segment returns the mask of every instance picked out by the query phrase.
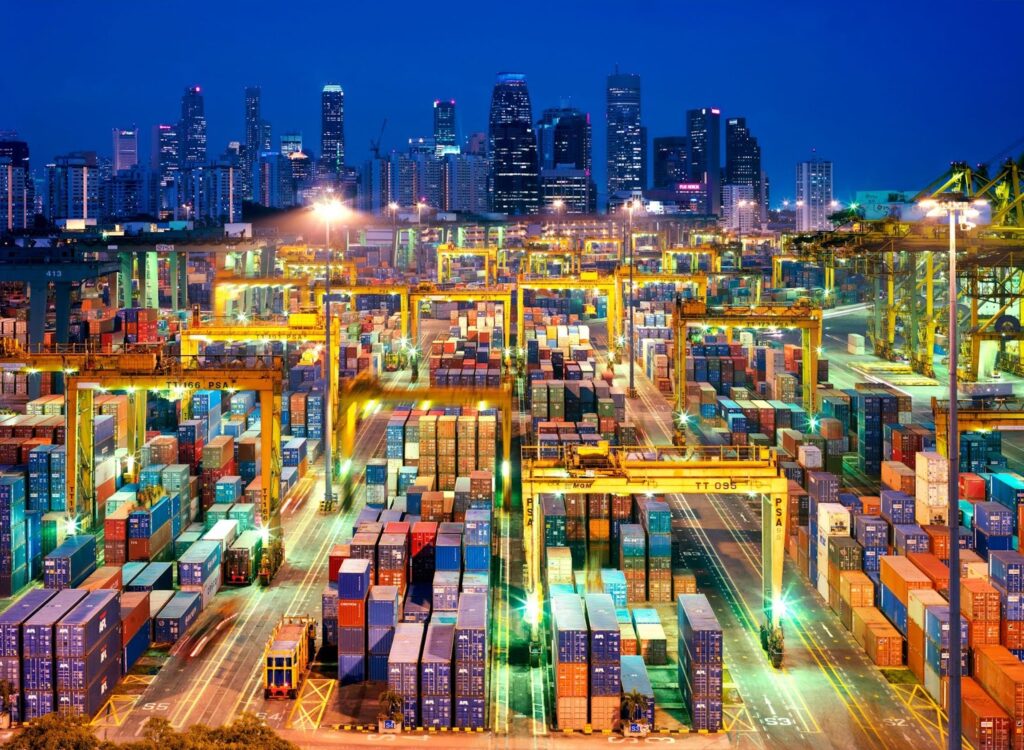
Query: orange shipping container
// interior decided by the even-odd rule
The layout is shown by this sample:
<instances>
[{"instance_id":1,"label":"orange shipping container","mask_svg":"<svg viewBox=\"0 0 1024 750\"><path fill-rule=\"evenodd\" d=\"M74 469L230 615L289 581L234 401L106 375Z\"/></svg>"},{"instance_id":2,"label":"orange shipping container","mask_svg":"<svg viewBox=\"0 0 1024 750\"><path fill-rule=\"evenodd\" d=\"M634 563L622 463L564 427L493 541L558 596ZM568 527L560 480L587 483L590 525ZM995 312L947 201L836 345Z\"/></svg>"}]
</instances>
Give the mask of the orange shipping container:
<instances>
[{"instance_id":1,"label":"orange shipping container","mask_svg":"<svg viewBox=\"0 0 1024 750\"><path fill-rule=\"evenodd\" d=\"M1015 650L1024 649L1024 622L1010 621L1003 620L1000 624L1000 641L1002 645L1008 649Z\"/></svg>"},{"instance_id":2,"label":"orange shipping container","mask_svg":"<svg viewBox=\"0 0 1024 750\"><path fill-rule=\"evenodd\" d=\"M1012 729L1010 717L998 705L981 687L976 681L968 677L963 677L961 685L961 702L963 735L978 750L995 750L1008 747Z\"/></svg>"},{"instance_id":3,"label":"orange shipping container","mask_svg":"<svg viewBox=\"0 0 1024 750\"><path fill-rule=\"evenodd\" d=\"M839 589L840 599L853 607L872 607L874 602L874 584L866 574L860 571L842 571L839 577L840 584Z\"/></svg>"},{"instance_id":4,"label":"orange shipping container","mask_svg":"<svg viewBox=\"0 0 1024 750\"><path fill-rule=\"evenodd\" d=\"M1024 734L1024 666L1012 653L1002 646L982 646L974 650L974 669L972 675L975 679L1001 708L1008 713L1015 725L1014 732L1014 746L1017 746Z\"/></svg>"},{"instance_id":5,"label":"orange shipping container","mask_svg":"<svg viewBox=\"0 0 1024 750\"><path fill-rule=\"evenodd\" d=\"M874 664L881 667L890 666L903 666L903 639L901 635L876 608L861 607L853 609L853 631L855 640L860 644Z\"/></svg>"},{"instance_id":6,"label":"orange shipping container","mask_svg":"<svg viewBox=\"0 0 1024 750\"><path fill-rule=\"evenodd\" d=\"M924 633L921 627L912 622L908 622L907 645L907 665L911 672L923 683L924 679L924 661L925 639Z\"/></svg>"},{"instance_id":7,"label":"orange shipping container","mask_svg":"<svg viewBox=\"0 0 1024 750\"><path fill-rule=\"evenodd\" d=\"M584 663L557 663L556 668L556 696L561 697L578 697L585 698L589 696L588 683L588 665Z\"/></svg>"},{"instance_id":8,"label":"orange shipping container","mask_svg":"<svg viewBox=\"0 0 1024 750\"><path fill-rule=\"evenodd\" d=\"M999 593L987 580L975 578L961 580L961 613L970 621L999 621L1001 614L1001 607Z\"/></svg>"},{"instance_id":9,"label":"orange shipping container","mask_svg":"<svg viewBox=\"0 0 1024 750\"><path fill-rule=\"evenodd\" d=\"M948 568L935 554L929 553L908 553L907 558L930 579L934 588L940 591L944 591L948 590L949 584L949 572Z\"/></svg>"},{"instance_id":10,"label":"orange shipping container","mask_svg":"<svg viewBox=\"0 0 1024 750\"><path fill-rule=\"evenodd\" d=\"M881 511L880 496L862 496L860 499L862 514L870 516L879 516Z\"/></svg>"},{"instance_id":11,"label":"orange shipping container","mask_svg":"<svg viewBox=\"0 0 1024 750\"><path fill-rule=\"evenodd\" d=\"M968 620L968 646L973 649L980 646L993 645L999 645L1001 637L1000 621L978 621Z\"/></svg>"},{"instance_id":12,"label":"orange shipping container","mask_svg":"<svg viewBox=\"0 0 1024 750\"><path fill-rule=\"evenodd\" d=\"M880 573L881 583L889 588L899 601L906 604L909 591L913 589L926 589L933 588L931 580L905 557L896 555L888 555L881 557Z\"/></svg>"},{"instance_id":13,"label":"orange shipping container","mask_svg":"<svg viewBox=\"0 0 1024 750\"><path fill-rule=\"evenodd\" d=\"M122 570L120 566L114 565L107 565L97 569L84 581L78 587L90 591L95 591L101 589L109 589L120 590L122 587Z\"/></svg>"}]
</instances>

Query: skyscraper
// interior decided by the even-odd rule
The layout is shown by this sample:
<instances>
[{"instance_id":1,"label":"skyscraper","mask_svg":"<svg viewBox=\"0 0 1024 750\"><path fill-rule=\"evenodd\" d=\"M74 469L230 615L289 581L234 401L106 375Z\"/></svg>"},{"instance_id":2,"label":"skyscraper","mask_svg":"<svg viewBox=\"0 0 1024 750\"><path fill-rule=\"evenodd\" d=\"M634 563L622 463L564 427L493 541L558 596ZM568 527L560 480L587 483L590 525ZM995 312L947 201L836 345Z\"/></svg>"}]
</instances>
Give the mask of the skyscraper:
<instances>
[{"instance_id":1,"label":"skyscraper","mask_svg":"<svg viewBox=\"0 0 1024 750\"><path fill-rule=\"evenodd\" d=\"M255 165L258 160L258 154L263 149L261 127L261 88L257 86L245 87L245 147L242 152L241 176L243 196L245 200L254 200L254 195L253 185Z\"/></svg>"},{"instance_id":2,"label":"skyscraper","mask_svg":"<svg viewBox=\"0 0 1024 750\"><path fill-rule=\"evenodd\" d=\"M458 152L456 137L455 112L455 100L436 100L433 106L433 128L435 148L438 156L448 153Z\"/></svg>"},{"instance_id":3,"label":"skyscraper","mask_svg":"<svg viewBox=\"0 0 1024 750\"><path fill-rule=\"evenodd\" d=\"M796 229L800 232L819 231L831 228L827 217L835 211L832 205L833 197L833 163L814 156L811 160L798 163L796 169Z\"/></svg>"},{"instance_id":4,"label":"skyscraper","mask_svg":"<svg viewBox=\"0 0 1024 750\"><path fill-rule=\"evenodd\" d=\"M177 178L181 161L177 127L167 124L160 124L153 128L151 155L151 165L150 212L162 220L173 217L178 204L177 195Z\"/></svg>"},{"instance_id":5,"label":"skyscraper","mask_svg":"<svg viewBox=\"0 0 1024 750\"><path fill-rule=\"evenodd\" d=\"M7 232L23 230L31 226L34 214L34 184L31 178L29 167L29 148L27 143L18 139L15 133L0 133L0 236Z\"/></svg>"},{"instance_id":6,"label":"skyscraper","mask_svg":"<svg viewBox=\"0 0 1024 750\"><path fill-rule=\"evenodd\" d=\"M725 182L730 185L747 186L751 188L751 198L758 206L757 214L764 222L767 218L767 202L763 187L760 147L756 138L751 135L744 118L728 118L726 124L725 175Z\"/></svg>"},{"instance_id":7,"label":"skyscraper","mask_svg":"<svg viewBox=\"0 0 1024 750\"><path fill-rule=\"evenodd\" d=\"M532 121L532 110L525 75L517 73L500 73L493 90L489 118L489 150L492 157L492 207L494 211L514 215L535 214L539 208L539 177L537 147Z\"/></svg>"},{"instance_id":8,"label":"skyscraper","mask_svg":"<svg viewBox=\"0 0 1024 750\"><path fill-rule=\"evenodd\" d=\"M178 129L180 144L179 156L182 168L187 169L207 163L207 124L205 116L204 100L199 85L186 88L181 101L181 118Z\"/></svg>"},{"instance_id":9,"label":"skyscraper","mask_svg":"<svg viewBox=\"0 0 1024 750\"><path fill-rule=\"evenodd\" d=\"M593 183L591 172L591 125L589 115L576 108L545 109L537 125L541 182L542 203L547 211L553 210L558 199L567 213L592 213L596 211L596 187Z\"/></svg>"},{"instance_id":10,"label":"skyscraper","mask_svg":"<svg viewBox=\"0 0 1024 750\"><path fill-rule=\"evenodd\" d=\"M303 151L303 141L301 133L297 132L287 132L280 135L280 152L286 156Z\"/></svg>"},{"instance_id":11,"label":"skyscraper","mask_svg":"<svg viewBox=\"0 0 1024 750\"><path fill-rule=\"evenodd\" d=\"M115 173L135 167L138 163L138 129L133 126L127 129L114 128L112 132L113 136L113 169Z\"/></svg>"},{"instance_id":12,"label":"skyscraper","mask_svg":"<svg viewBox=\"0 0 1024 750\"><path fill-rule=\"evenodd\" d=\"M655 138L653 142L653 185L654 189L670 188L681 183L686 183L689 179L689 142L687 136L666 136Z\"/></svg>"},{"instance_id":13,"label":"skyscraper","mask_svg":"<svg viewBox=\"0 0 1024 750\"><path fill-rule=\"evenodd\" d=\"M322 114L321 155L326 171L331 174L336 175L340 174L345 164L344 117L344 93L342 87L336 84L328 84L323 87L321 98Z\"/></svg>"},{"instance_id":14,"label":"skyscraper","mask_svg":"<svg viewBox=\"0 0 1024 750\"><path fill-rule=\"evenodd\" d=\"M646 172L646 154L645 131L641 124L641 92L640 77L636 74L621 73L617 71L607 77L606 98L607 142L607 187L609 199L615 192L645 189L644 179Z\"/></svg>"},{"instance_id":15,"label":"skyscraper","mask_svg":"<svg viewBox=\"0 0 1024 750\"><path fill-rule=\"evenodd\" d=\"M52 222L71 219L80 220L98 220L100 212L100 180L97 156L95 152L73 152L64 156L58 156L53 163L47 165L48 218Z\"/></svg>"},{"instance_id":16,"label":"skyscraper","mask_svg":"<svg viewBox=\"0 0 1024 750\"><path fill-rule=\"evenodd\" d=\"M700 183L706 186L705 213L719 215L721 206L721 155L720 110L716 108L701 108L687 111L688 134L690 147L689 158L690 181Z\"/></svg>"}]
</instances>

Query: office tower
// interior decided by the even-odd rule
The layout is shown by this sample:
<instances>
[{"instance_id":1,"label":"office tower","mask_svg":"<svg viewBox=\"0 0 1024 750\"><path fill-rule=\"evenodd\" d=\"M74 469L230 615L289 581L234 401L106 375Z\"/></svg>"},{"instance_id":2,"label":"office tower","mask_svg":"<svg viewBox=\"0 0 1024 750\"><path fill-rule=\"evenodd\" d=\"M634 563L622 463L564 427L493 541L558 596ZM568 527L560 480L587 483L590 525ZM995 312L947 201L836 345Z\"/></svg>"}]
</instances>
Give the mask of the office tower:
<instances>
[{"instance_id":1,"label":"office tower","mask_svg":"<svg viewBox=\"0 0 1024 750\"><path fill-rule=\"evenodd\" d=\"M517 73L500 73L493 90L489 118L489 150L492 160L491 178L492 188L492 210L511 215L535 214L539 208L539 175L536 137L533 130L531 105L525 75Z\"/></svg>"},{"instance_id":2,"label":"office tower","mask_svg":"<svg viewBox=\"0 0 1024 750\"><path fill-rule=\"evenodd\" d=\"M176 208L180 202L177 198L177 178L180 173L179 165L181 161L177 126L161 123L153 128L151 151L150 184L149 198L150 196L149 212L159 219L164 220L174 217Z\"/></svg>"},{"instance_id":3,"label":"office tower","mask_svg":"<svg viewBox=\"0 0 1024 750\"><path fill-rule=\"evenodd\" d=\"M67 155L59 156L46 167L47 176L48 218L53 223L65 220L98 220L101 208L99 199L101 182L99 174L98 160L95 152L73 152Z\"/></svg>"},{"instance_id":4,"label":"office tower","mask_svg":"<svg viewBox=\"0 0 1024 750\"><path fill-rule=\"evenodd\" d=\"M181 118L178 129L180 141L179 157L182 168L186 169L207 163L207 124L205 116L204 100L199 85L186 88L181 101Z\"/></svg>"},{"instance_id":5,"label":"office tower","mask_svg":"<svg viewBox=\"0 0 1024 750\"><path fill-rule=\"evenodd\" d=\"M301 133L295 132L287 132L280 135L280 152L286 156L303 151L303 142Z\"/></svg>"},{"instance_id":6,"label":"office tower","mask_svg":"<svg viewBox=\"0 0 1024 750\"><path fill-rule=\"evenodd\" d=\"M689 144L689 165L690 181L703 184L706 190L704 205L704 214L720 215L721 153L720 110L716 108L702 108L687 111L687 120Z\"/></svg>"},{"instance_id":7,"label":"office tower","mask_svg":"<svg viewBox=\"0 0 1024 750\"><path fill-rule=\"evenodd\" d=\"M544 110L537 126L541 175L542 202L545 212L561 211L577 214L596 213L596 187L593 183L591 169L591 125L589 115L576 108L562 108Z\"/></svg>"},{"instance_id":8,"label":"office tower","mask_svg":"<svg viewBox=\"0 0 1024 750\"><path fill-rule=\"evenodd\" d=\"M138 164L138 130L133 126L127 129L113 128L113 169L114 173L133 168Z\"/></svg>"},{"instance_id":9,"label":"office tower","mask_svg":"<svg viewBox=\"0 0 1024 750\"><path fill-rule=\"evenodd\" d=\"M433 133L436 152L438 156L448 153L458 152L456 137L455 114L455 100L436 100L433 106Z\"/></svg>"},{"instance_id":10,"label":"office tower","mask_svg":"<svg viewBox=\"0 0 1024 750\"><path fill-rule=\"evenodd\" d=\"M189 204L189 218L197 221L207 221L217 223L229 223L241 220L242 202L239 159L237 154L231 151L227 151L218 158L205 165L195 167L183 176L183 202Z\"/></svg>"},{"instance_id":11,"label":"office tower","mask_svg":"<svg viewBox=\"0 0 1024 750\"><path fill-rule=\"evenodd\" d=\"M644 180L646 173L646 135L641 123L641 88L639 75L621 73L617 71L607 77L606 98L607 144L607 188L609 200L617 192L641 190L646 187Z\"/></svg>"},{"instance_id":12,"label":"office tower","mask_svg":"<svg viewBox=\"0 0 1024 750\"><path fill-rule=\"evenodd\" d=\"M745 118L728 118L726 122L725 179L726 184L750 186L753 199L759 207L757 212L761 222L767 221L767 203L762 180L761 151L756 137L752 136L746 124Z\"/></svg>"},{"instance_id":13,"label":"office tower","mask_svg":"<svg viewBox=\"0 0 1024 750\"><path fill-rule=\"evenodd\" d=\"M245 138L241 161L243 194L245 200L253 200L254 196L253 182L255 165L260 151L263 150L262 136L261 99L261 89L258 85L244 88L244 102L245 116L244 120Z\"/></svg>"},{"instance_id":14,"label":"office tower","mask_svg":"<svg viewBox=\"0 0 1024 750\"><path fill-rule=\"evenodd\" d=\"M760 227L760 205L756 198L753 186L746 184L725 184L722 188L722 214L725 228L741 235L747 234Z\"/></svg>"},{"instance_id":15,"label":"office tower","mask_svg":"<svg viewBox=\"0 0 1024 750\"><path fill-rule=\"evenodd\" d=\"M653 189L670 189L679 184L689 182L689 142L687 136L666 136L655 138L653 142Z\"/></svg>"},{"instance_id":16,"label":"office tower","mask_svg":"<svg viewBox=\"0 0 1024 750\"><path fill-rule=\"evenodd\" d=\"M796 169L796 230L800 232L828 230L832 227L827 217L834 212L833 202L833 162L815 157L809 160L798 163Z\"/></svg>"},{"instance_id":17,"label":"office tower","mask_svg":"<svg viewBox=\"0 0 1024 750\"><path fill-rule=\"evenodd\" d=\"M27 143L18 139L15 133L0 133L0 235L10 232L19 231L32 227L35 211L35 187L30 175L29 162L29 148Z\"/></svg>"},{"instance_id":18,"label":"office tower","mask_svg":"<svg viewBox=\"0 0 1024 750\"><path fill-rule=\"evenodd\" d=\"M344 93L341 85L329 84L323 87L321 98L322 111L321 134L321 156L326 170L329 174L338 175L342 172L345 162L344 117Z\"/></svg>"}]
</instances>

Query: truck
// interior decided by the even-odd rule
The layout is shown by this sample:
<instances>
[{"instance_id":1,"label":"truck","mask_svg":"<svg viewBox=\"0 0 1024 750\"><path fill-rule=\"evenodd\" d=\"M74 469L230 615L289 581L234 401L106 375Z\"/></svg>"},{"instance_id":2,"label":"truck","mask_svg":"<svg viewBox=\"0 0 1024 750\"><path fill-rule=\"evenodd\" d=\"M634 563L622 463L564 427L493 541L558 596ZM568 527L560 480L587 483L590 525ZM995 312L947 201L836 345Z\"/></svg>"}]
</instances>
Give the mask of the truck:
<instances>
[{"instance_id":1,"label":"truck","mask_svg":"<svg viewBox=\"0 0 1024 750\"><path fill-rule=\"evenodd\" d=\"M262 535L260 531L251 529L241 533L225 553L225 579L226 583L244 585L251 584L259 575L262 546Z\"/></svg>"},{"instance_id":2,"label":"truck","mask_svg":"<svg viewBox=\"0 0 1024 750\"><path fill-rule=\"evenodd\" d=\"M280 698L295 699L308 670L311 654L315 652L316 620L307 616L285 616L274 629L268 641L264 655L264 699Z\"/></svg>"}]
</instances>

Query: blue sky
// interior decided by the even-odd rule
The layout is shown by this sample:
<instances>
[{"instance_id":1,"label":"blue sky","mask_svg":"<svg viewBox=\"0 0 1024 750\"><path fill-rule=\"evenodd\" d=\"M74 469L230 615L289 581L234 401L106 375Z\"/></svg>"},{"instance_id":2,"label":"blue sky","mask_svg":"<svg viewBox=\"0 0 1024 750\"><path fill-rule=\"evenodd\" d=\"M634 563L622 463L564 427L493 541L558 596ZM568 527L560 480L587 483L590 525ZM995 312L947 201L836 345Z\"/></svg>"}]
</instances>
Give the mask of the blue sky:
<instances>
[{"instance_id":1,"label":"blue sky","mask_svg":"<svg viewBox=\"0 0 1024 750\"><path fill-rule=\"evenodd\" d=\"M513 69L527 74L536 119L542 109L566 101L591 113L594 126L594 164L599 186L604 182L604 78L616 66L642 75L644 120L652 137L683 132L687 108L719 106L724 116L744 116L760 141L775 203L793 194L794 163L812 152L834 160L837 197L849 198L856 189L917 189L939 174L952 159L989 160L1024 136L1024 106L1013 62L1004 56L1009 31L1024 27L1024 0L846 2L797 0L622 3L606 0L416 3L376 3L237 0L120 3L72 1L6 2L4 41L8 63L0 80L0 129L14 129L30 143L35 164L76 148L110 153L110 128L136 123L146 134L154 123L177 120L183 87L197 82L205 91L211 156L243 134L243 86L259 83L275 137L285 130L298 130L319 151L319 90L325 82L341 82L346 92L347 162L361 165L385 117L384 148L400 146L408 137L430 134L432 100L455 98L461 134L484 129L495 72Z\"/></svg>"}]
</instances>

